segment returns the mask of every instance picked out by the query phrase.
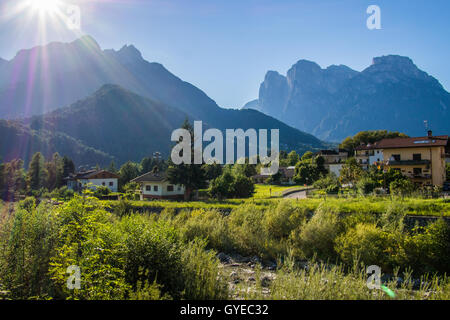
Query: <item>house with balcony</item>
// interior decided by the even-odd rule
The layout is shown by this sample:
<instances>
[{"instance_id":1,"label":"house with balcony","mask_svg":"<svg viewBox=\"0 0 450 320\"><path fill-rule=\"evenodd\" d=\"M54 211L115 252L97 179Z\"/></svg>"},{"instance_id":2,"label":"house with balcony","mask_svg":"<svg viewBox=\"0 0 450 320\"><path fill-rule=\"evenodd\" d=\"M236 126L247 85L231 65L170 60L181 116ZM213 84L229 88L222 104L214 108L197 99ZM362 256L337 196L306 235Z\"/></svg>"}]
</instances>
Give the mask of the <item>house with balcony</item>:
<instances>
[{"instance_id":1,"label":"house with balcony","mask_svg":"<svg viewBox=\"0 0 450 320\"><path fill-rule=\"evenodd\" d=\"M140 200L149 199L183 199L185 191L184 186L180 185L176 185L169 182L167 176L166 172L151 171L130 181L135 182L140 185L139 196L140 194Z\"/></svg>"},{"instance_id":2,"label":"house with balcony","mask_svg":"<svg viewBox=\"0 0 450 320\"><path fill-rule=\"evenodd\" d=\"M384 169L392 168L401 171L403 175L408 176L416 185L437 185L442 186L446 178L446 173L445 169L446 163L446 159L450 149L449 139L447 135L433 136L432 131L428 131L428 135L424 137L403 138L383 139L377 143L377 148L382 149L384 161Z\"/></svg>"},{"instance_id":3,"label":"house with balcony","mask_svg":"<svg viewBox=\"0 0 450 320\"><path fill-rule=\"evenodd\" d=\"M364 170L368 169L370 165L374 165L375 164L384 162L383 150L379 146L379 142L373 142L375 143L361 144L355 148L355 158L358 163Z\"/></svg>"}]
</instances>

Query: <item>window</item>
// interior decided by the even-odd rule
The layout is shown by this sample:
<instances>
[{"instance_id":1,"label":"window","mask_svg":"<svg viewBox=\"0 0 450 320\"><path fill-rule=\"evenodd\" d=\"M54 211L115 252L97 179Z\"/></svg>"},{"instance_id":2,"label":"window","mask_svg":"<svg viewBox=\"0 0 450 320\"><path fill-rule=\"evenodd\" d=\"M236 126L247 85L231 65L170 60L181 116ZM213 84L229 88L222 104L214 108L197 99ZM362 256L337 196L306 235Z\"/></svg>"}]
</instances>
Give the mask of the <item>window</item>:
<instances>
[{"instance_id":1,"label":"window","mask_svg":"<svg viewBox=\"0 0 450 320\"><path fill-rule=\"evenodd\" d=\"M170 192L174 191L174 186L172 185L168 185L167 187L167 191Z\"/></svg>"},{"instance_id":2,"label":"window","mask_svg":"<svg viewBox=\"0 0 450 320\"><path fill-rule=\"evenodd\" d=\"M414 175L418 175L422 174L422 169L420 168L413 168Z\"/></svg>"},{"instance_id":3,"label":"window","mask_svg":"<svg viewBox=\"0 0 450 320\"><path fill-rule=\"evenodd\" d=\"M392 158L394 158L394 161L400 161L401 159L400 155L398 154L394 154L393 153Z\"/></svg>"},{"instance_id":4,"label":"window","mask_svg":"<svg viewBox=\"0 0 450 320\"><path fill-rule=\"evenodd\" d=\"M153 188L153 191L158 191L158 187L156 184Z\"/></svg>"},{"instance_id":5,"label":"window","mask_svg":"<svg viewBox=\"0 0 450 320\"><path fill-rule=\"evenodd\" d=\"M102 182L102 185L105 186L105 182Z\"/></svg>"},{"instance_id":6,"label":"window","mask_svg":"<svg viewBox=\"0 0 450 320\"><path fill-rule=\"evenodd\" d=\"M420 161L421 159L421 154L413 154L413 160L416 161Z\"/></svg>"},{"instance_id":7,"label":"window","mask_svg":"<svg viewBox=\"0 0 450 320\"><path fill-rule=\"evenodd\" d=\"M180 191L181 191L181 186L178 186L177 190Z\"/></svg>"},{"instance_id":8,"label":"window","mask_svg":"<svg viewBox=\"0 0 450 320\"><path fill-rule=\"evenodd\" d=\"M113 182L109 182L109 186L113 186Z\"/></svg>"},{"instance_id":9,"label":"window","mask_svg":"<svg viewBox=\"0 0 450 320\"><path fill-rule=\"evenodd\" d=\"M147 191L151 191L151 186L150 185L146 185L145 189L146 188L145 190Z\"/></svg>"}]
</instances>

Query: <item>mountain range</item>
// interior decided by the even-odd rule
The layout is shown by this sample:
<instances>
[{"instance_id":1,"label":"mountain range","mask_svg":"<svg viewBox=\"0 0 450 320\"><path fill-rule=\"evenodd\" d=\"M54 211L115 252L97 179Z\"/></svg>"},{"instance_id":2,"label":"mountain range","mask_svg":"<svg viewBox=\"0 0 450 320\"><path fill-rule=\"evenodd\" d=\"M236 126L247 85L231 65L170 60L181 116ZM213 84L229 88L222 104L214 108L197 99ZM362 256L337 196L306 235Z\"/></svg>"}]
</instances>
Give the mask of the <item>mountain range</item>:
<instances>
[{"instance_id":1,"label":"mountain range","mask_svg":"<svg viewBox=\"0 0 450 320\"><path fill-rule=\"evenodd\" d=\"M280 148L287 150L295 149L299 152L329 147L326 143L311 135L291 127L272 117L255 110L237 110L221 108L201 90L175 76L160 64L147 62L133 45L127 45L118 50L102 50L96 41L89 35L70 43L54 43L21 51L10 61L0 60L0 118L9 119L0 121L0 130L3 134L0 143L0 155L5 161L18 156L28 161L31 152L42 150L47 157L54 151L71 156L78 165L107 165L112 159L121 164L128 160L138 161L143 157L158 151L167 157L173 144L170 140L171 132L180 126L185 119L203 121L205 126L224 130L228 128L280 129Z\"/></svg>"},{"instance_id":2,"label":"mountain range","mask_svg":"<svg viewBox=\"0 0 450 320\"><path fill-rule=\"evenodd\" d=\"M329 141L339 141L360 131L381 129L401 132L413 136L425 135L424 119L428 121L429 128L438 133L445 134L450 131L450 95L437 80L418 68L410 58L396 55L389 55L374 58L372 64L361 72L356 71L344 65L333 65L323 69L314 61L300 60L290 68L285 76L275 71L268 71L260 86L258 99L249 102L242 108L258 110L274 117L298 129L311 133L320 138Z\"/></svg>"}]
</instances>

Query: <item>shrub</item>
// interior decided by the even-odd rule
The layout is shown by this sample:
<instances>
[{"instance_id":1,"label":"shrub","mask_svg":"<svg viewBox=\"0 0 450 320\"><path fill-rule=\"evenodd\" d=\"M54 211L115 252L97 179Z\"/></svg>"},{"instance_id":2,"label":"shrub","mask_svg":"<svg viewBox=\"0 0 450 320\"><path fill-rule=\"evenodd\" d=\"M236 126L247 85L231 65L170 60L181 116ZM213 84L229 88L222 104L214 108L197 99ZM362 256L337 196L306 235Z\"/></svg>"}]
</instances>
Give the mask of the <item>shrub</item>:
<instances>
[{"instance_id":1,"label":"shrub","mask_svg":"<svg viewBox=\"0 0 450 320\"><path fill-rule=\"evenodd\" d=\"M253 204L245 204L233 210L228 218L229 220L229 224L230 236L232 239L236 249L244 254L263 256L265 252L265 241L267 238L267 234L261 222L264 220L265 210Z\"/></svg>"},{"instance_id":2,"label":"shrub","mask_svg":"<svg viewBox=\"0 0 450 320\"><path fill-rule=\"evenodd\" d=\"M364 195L372 193L377 186L377 183L373 180L372 179L367 177L363 177L357 182L356 187L360 194Z\"/></svg>"},{"instance_id":3,"label":"shrub","mask_svg":"<svg viewBox=\"0 0 450 320\"><path fill-rule=\"evenodd\" d=\"M293 230L292 238L294 247L301 256L308 258L310 258L316 255L318 259L326 260L333 259L337 256L334 250L334 240L342 230L342 224L339 220L338 215L329 208L321 204L317 209L312 218L300 229Z\"/></svg>"},{"instance_id":4,"label":"shrub","mask_svg":"<svg viewBox=\"0 0 450 320\"><path fill-rule=\"evenodd\" d=\"M414 186L412 182L406 179L399 179L401 180L396 180L391 182L389 186L390 190L391 193L395 195L404 196L411 194L414 190Z\"/></svg>"},{"instance_id":5,"label":"shrub","mask_svg":"<svg viewBox=\"0 0 450 320\"><path fill-rule=\"evenodd\" d=\"M230 170L225 170L223 174L217 178L212 181L209 190L209 194L213 197L220 199L227 198L246 198L251 197L254 192L254 184L252 179L242 174L233 175Z\"/></svg>"},{"instance_id":6,"label":"shrub","mask_svg":"<svg viewBox=\"0 0 450 320\"><path fill-rule=\"evenodd\" d=\"M397 231L402 232L404 227L404 218L406 214L405 207L401 204L397 202L393 202L388 205L386 210L381 215L378 222L382 225L383 230L393 232Z\"/></svg>"},{"instance_id":7,"label":"shrub","mask_svg":"<svg viewBox=\"0 0 450 320\"><path fill-rule=\"evenodd\" d=\"M234 194L233 196L237 198L246 198L251 197L254 192L254 184L251 178L245 176L241 174L240 174L236 176L235 177L233 185Z\"/></svg>"},{"instance_id":8,"label":"shrub","mask_svg":"<svg viewBox=\"0 0 450 320\"><path fill-rule=\"evenodd\" d=\"M387 264L385 251L388 245L387 242L388 237L381 229L377 228L375 224L358 223L354 228L348 229L346 233L337 237L335 248L342 261L351 266L356 259L367 265L375 265L384 266Z\"/></svg>"},{"instance_id":9,"label":"shrub","mask_svg":"<svg viewBox=\"0 0 450 320\"><path fill-rule=\"evenodd\" d=\"M112 228L112 216L102 208L96 198L75 196L72 200L57 208L57 213L61 224L56 254L52 257L49 271L58 288L57 297L72 299L93 299L97 300L110 299L124 299L130 287L125 281L125 274L123 270L123 244L119 230ZM67 268L72 265L80 267L81 273L81 288L76 290L69 290L66 285L67 277Z\"/></svg>"},{"instance_id":10,"label":"shrub","mask_svg":"<svg viewBox=\"0 0 450 320\"><path fill-rule=\"evenodd\" d=\"M301 225L306 219L306 209L295 206L291 202L285 201L280 201L277 205L270 208L266 211L263 223L266 231L269 236L278 239L287 238L293 230Z\"/></svg>"},{"instance_id":11,"label":"shrub","mask_svg":"<svg viewBox=\"0 0 450 320\"><path fill-rule=\"evenodd\" d=\"M197 239L187 244L183 244L177 232L167 221L161 220L154 222L144 217L134 215L123 218L120 224L122 231L125 235L124 266L127 282L132 285L133 290L137 290L139 283L156 283L160 285L159 289L163 297L171 297L175 299L211 299L226 298L227 294L222 282L218 279L219 271L214 251L205 252L206 242Z\"/></svg>"},{"instance_id":12,"label":"shrub","mask_svg":"<svg viewBox=\"0 0 450 320\"><path fill-rule=\"evenodd\" d=\"M339 182L335 174L330 174L314 182L314 187L321 189L326 191L327 194L336 194L339 192L340 186Z\"/></svg>"},{"instance_id":13,"label":"shrub","mask_svg":"<svg viewBox=\"0 0 450 320\"><path fill-rule=\"evenodd\" d=\"M228 224L228 219L223 216L223 214L216 210L206 210L198 209L190 212L186 211L178 215L175 220L185 242L191 241L197 238L207 239L207 247L220 251L230 252L233 249L232 242L229 235Z\"/></svg>"},{"instance_id":14,"label":"shrub","mask_svg":"<svg viewBox=\"0 0 450 320\"><path fill-rule=\"evenodd\" d=\"M54 290L52 282L48 274L49 263L55 249L59 226L57 217L48 205L42 203L36 209L34 199L28 197L26 200L19 203L18 208L14 215L0 221L0 282L9 293L11 298L20 299L26 299L32 297L38 297L42 298L54 295Z\"/></svg>"},{"instance_id":15,"label":"shrub","mask_svg":"<svg viewBox=\"0 0 450 320\"><path fill-rule=\"evenodd\" d=\"M411 267L416 273L435 272L447 273L450 272L450 229L448 225L443 219L439 219L439 220L424 227L418 227L414 228L412 234L406 237L402 247L402 259L399 260L401 264Z\"/></svg>"},{"instance_id":16,"label":"shrub","mask_svg":"<svg viewBox=\"0 0 450 320\"><path fill-rule=\"evenodd\" d=\"M188 299L204 300L219 299L228 299L228 293L227 284L226 282L219 272L218 262L215 251L205 251L206 242L202 240L198 239L187 244L182 253L181 261L183 266L182 270L184 278L184 285L183 298Z\"/></svg>"}]
</instances>

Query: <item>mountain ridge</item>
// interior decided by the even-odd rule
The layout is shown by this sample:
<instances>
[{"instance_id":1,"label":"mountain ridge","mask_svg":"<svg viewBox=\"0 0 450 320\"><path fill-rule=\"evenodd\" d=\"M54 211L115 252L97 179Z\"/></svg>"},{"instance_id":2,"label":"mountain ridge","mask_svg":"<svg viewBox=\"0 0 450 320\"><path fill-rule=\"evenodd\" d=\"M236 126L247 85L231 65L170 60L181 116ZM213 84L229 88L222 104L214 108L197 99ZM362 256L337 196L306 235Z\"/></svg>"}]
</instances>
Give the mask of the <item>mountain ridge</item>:
<instances>
[{"instance_id":1,"label":"mountain ridge","mask_svg":"<svg viewBox=\"0 0 450 320\"><path fill-rule=\"evenodd\" d=\"M419 69L409 57L394 55L388 55L374 58L371 65L359 72L345 66L330 66L324 69L312 61L300 60L290 68L285 77L274 71L268 71L264 80L261 84L258 99L252 101L250 106L246 105L242 108L251 107L273 116L300 130L311 133L324 140L339 141L360 131L381 129L399 131L412 135L422 135L424 130L423 121L427 119L433 131L444 133L450 131L450 95L434 77Z\"/></svg>"}]
</instances>

